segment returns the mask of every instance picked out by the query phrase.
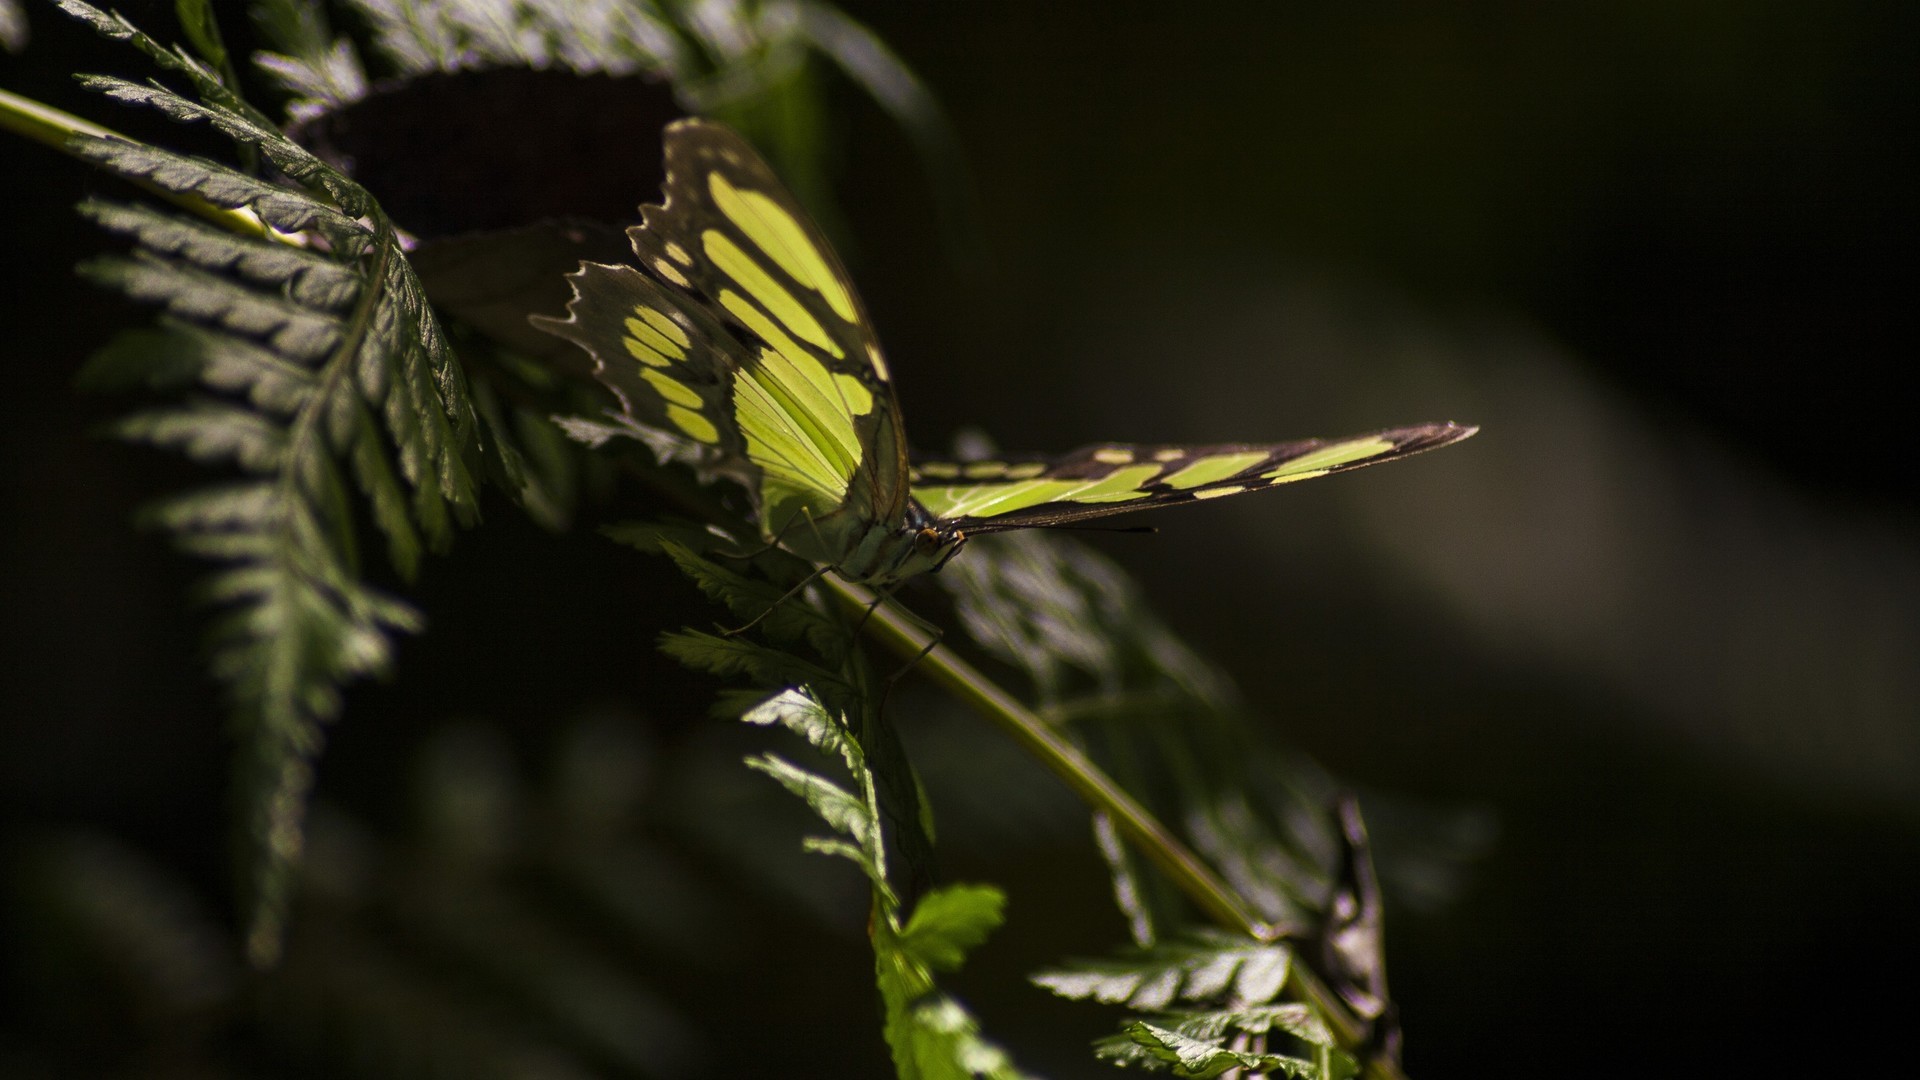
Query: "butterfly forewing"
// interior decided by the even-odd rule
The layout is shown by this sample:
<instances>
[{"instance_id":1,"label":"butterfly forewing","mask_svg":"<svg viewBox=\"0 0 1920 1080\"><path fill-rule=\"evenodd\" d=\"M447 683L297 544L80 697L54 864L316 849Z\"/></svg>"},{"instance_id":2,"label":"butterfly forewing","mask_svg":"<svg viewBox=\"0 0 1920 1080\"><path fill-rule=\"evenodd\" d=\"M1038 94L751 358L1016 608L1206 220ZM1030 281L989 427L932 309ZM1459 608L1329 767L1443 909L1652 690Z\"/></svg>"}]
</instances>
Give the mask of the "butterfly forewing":
<instances>
[{"instance_id":1,"label":"butterfly forewing","mask_svg":"<svg viewBox=\"0 0 1920 1080\"><path fill-rule=\"evenodd\" d=\"M967 533L1059 525L1146 508L1210 500L1392 460L1459 441L1478 429L1457 424L1441 423L1394 429L1342 439L1313 439L1282 443L1205 445L1100 444L1054 458L1024 456L972 462L921 460L914 467L913 496L931 513Z\"/></svg>"},{"instance_id":2,"label":"butterfly forewing","mask_svg":"<svg viewBox=\"0 0 1920 1080\"><path fill-rule=\"evenodd\" d=\"M899 522L905 513L907 494L905 445L896 401L866 312L834 253L774 174L737 135L721 126L684 120L666 130L667 184L664 205L643 207L645 226L630 231L643 267L705 304L728 324L746 347L742 363L746 383L736 395L736 419L750 459L768 475L762 498L763 527L778 533L797 512L816 523L838 512L860 521Z\"/></svg>"}]
</instances>

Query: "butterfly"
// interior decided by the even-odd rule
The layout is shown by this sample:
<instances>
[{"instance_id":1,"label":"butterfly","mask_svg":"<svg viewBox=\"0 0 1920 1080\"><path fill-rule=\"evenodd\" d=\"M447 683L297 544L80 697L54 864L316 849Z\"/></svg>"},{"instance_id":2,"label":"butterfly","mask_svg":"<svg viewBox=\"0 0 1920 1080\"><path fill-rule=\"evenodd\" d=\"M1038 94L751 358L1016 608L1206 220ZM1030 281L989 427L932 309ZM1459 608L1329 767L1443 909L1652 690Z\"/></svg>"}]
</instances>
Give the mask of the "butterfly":
<instances>
[{"instance_id":1,"label":"butterfly","mask_svg":"<svg viewBox=\"0 0 1920 1080\"><path fill-rule=\"evenodd\" d=\"M568 277L573 291L566 319L534 316L535 325L579 345L594 358L596 376L620 401L619 419L707 472L737 481L749 493L763 538L857 583L886 587L944 565L972 535L1015 529L1064 526L1137 509L1212 500L1403 457L1460 441L1478 429L1448 422L1395 428L1343 439L1207 445L1099 444L1061 456L1015 455L988 461L911 460L890 372L867 312L837 257L779 179L743 138L720 124L688 118L664 131L664 202L642 207L643 224L628 229L635 265L584 263Z\"/></svg>"}]
</instances>

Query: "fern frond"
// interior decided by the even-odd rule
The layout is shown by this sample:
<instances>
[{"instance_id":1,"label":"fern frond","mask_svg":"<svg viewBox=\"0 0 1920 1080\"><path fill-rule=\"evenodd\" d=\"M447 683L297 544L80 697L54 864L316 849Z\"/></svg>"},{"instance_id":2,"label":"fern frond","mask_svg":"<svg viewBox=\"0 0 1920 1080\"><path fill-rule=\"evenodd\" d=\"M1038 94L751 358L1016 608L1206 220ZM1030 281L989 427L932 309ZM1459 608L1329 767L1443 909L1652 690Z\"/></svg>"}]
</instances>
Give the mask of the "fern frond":
<instances>
[{"instance_id":1,"label":"fern frond","mask_svg":"<svg viewBox=\"0 0 1920 1080\"><path fill-rule=\"evenodd\" d=\"M244 407L203 399L190 401L183 406L136 414L121 421L114 429L122 438L172 449L203 463L234 463L250 473L277 470L283 459L288 445L287 431L271 418Z\"/></svg>"},{"instance_id":2,"label":"fern frond","mask_svg":"<svg viewBox=\"0 0 1920 1080\"><path fill-rule=\"evenodd\" d=\"M448 3L428 0L348 0L347 5L372 34L371 46L399 77L491 67L567 68L577 72L621 75L641 71L663 75L677 82L696 66L675 20L696 17L672 5L658 12L653 5L620 0L517 0L509 5L486 0ZM259 67L297 97L289 112L298 119L361 99L369 91L365 67L352 40L334 37L318 7L284 0L269 0L256 6L257 20L273 51L255 56Z\"/></svg>"},{"instance_id":3,"label":"fern frond","mask_svg":"<svg viewBox=\"0 0 1920 1080\"><path fill-rule=\"evenodd\" d=\"M481 458L487 468L487 478L510 495L537 523L554 532L564 531L570 523L581 486L584 455L577 453L574 445L549 419L530 409L510 405L489 379L477 379L470 384L482 444ZM518 373L495 372L508 379Z\"/></svg>"},{"instance_id":4,"label":"fern frond","mask_svg":"<svg viewBox=\"0 0 1920 1080\"><path fill-rule=\"evenodd\" d=\"M1310 1007L1300 1003L1284 1003L1192 1013L1180 1022L1179 1028L1183 1033L1200 1038L1219 1038L1231 1031L1242 1031L1252 1034L1266 1034L1274 1031L1283 1032L1315 1045L1333 1046L1333 1034Z\"/></svg>"},{"instance_id":5,"label":"fern frond","mask_svg":"<svg viewBox=\"0 0 1920 1080\"><path fill-rule=\"evenodd\" d=\"M839 757L848 771L860 777L866 770L866 753L841 720L813 695L797 690L790 690L765 699L739 717L742 722L762 726L779 726L801 737L822 753Z\"/></svg>"},{"instance_id":6,"label":"fern frond","mask_svg":"<svg viewBox=\"0 0 1920 1080\"><path fill-rule=\"evenodd\" d=\"M364 225L334 206L294 190L277 186L211 160L169 151L122 138L82 137L70 139L67 148L76 156L93 162L130 179L145 181L165 191L190 196L222 209L244 208L256 214L263 223L282 234L316 233L334 249L352 251L364 246L368 239Z\"/></svg>"},{"instance_id":7,"label":"fern frond","mask_svg":"<svg viewBox=\"0 0 1920 1080\"><path fill-rule=\"evenodd\" d=\"M1338 1067L1288 1055L1246 1050L1145 1021L1135 1021L1127 1025L1121 1034L1096 1042L1096 1054L1117 1064L1167 1072L1179 1077L1212 1078L1237 1069L1250 1074L1281 1075L1299 1080L1343 1080L1356 1071L1343 1054L1338 1057L1346 1066Z\"/></svg>"},{"instance_id":8,"label":"fern frond","mask_svg":"<svg viewBox=\"0 0 1920 1080\"><path fill-rule=\"evenodd\" d=\"M829 692L845 693L849 686L842 676L797 656L734 636L725 636L693 630L664 633L659 641L662 651L684 664L723 677L748 677L761 686L812 685Z\"/></svg>"},{"instance_id":9,"label":"fern frond","mask_svg":"<svg viewBox=\"0 0 1920 1080\"><path fill-rule=\"evenodd\" d=\"M1105 960L1079 962L1034 976L1034 982L1064 997L1122 1005L1151 1015L1123 1020L1119 1033L1096 1044L1099 1055L1120 1063L1196 1077L1214 1076L1231 1069L1281 1073L1307 1080L1336 1080L1355 1071L1352 1059L1339 1051L1334 1033L1312 1004L1276 1001L1290 978L1294 950L1283 944L1255 942L1218 932L1206 932L1184 941L1163 943ZM1266 1043L1280 1038L1309 1057L1273 1051Z\"/></svg>"},{"instance_id":10,"label":"fern frond","mask_svg":"<svg viewBox=\"0 0 1920 1080\"><path fill-rule=\"evenodd\" d=\"M724 604L737 618L756 619L766 637L778 643L804 642L835 667L846 649L849 635L834 616L807 603L794 602L789 588L765 579L753 578L696 555L691 548L666 540L660 548L705 595Z\"/></svg>"},{"instance_id":11,"label":"fern frond","mask_svg":"<svg viewBox=\"0 0 1920 1080\"><path fill-rule=\"evenodd\" d=\"M246 102L239 95L240 82L213 7L213 0L176 0L175 11L181 30L196 55L218 75L221 86L232 92L229 107L246 107Z\"/></svg>"},{"instance_id":12,"label":"fern frond","mask_svg":"<svg viewBox=\"0 0 1920 1080\"><path fill-rule=\"evenodd\" d=\"M645 5L613 0L526 0L510 5L494 3L432 3L419 0L350 0L374 32L376 45L405 73L500 65L543 67L563 64L576 70L620 74L638 70L665 70L665 62L675 57L677 37L672 25Z\"/></svg>"},{"instance_id":13,"label":"fern frond","mask_svg":"<svg viewBox=\"0 0 1920 1080\"><path fill-rule=\"evenodd\" d=\"M360 284L356 273L323 254L285 243L238 236L195 220L178 218L141 205L116 203L94 197L79 204L78 212L110 231L133 238L144 249L176 258L208 271L229 272L250 282L265 284L286 292L290 300L303 307L338 312L354 301Z\"/></svg>"},{"instance_id":14,"label":"fern frond","mask_svg":"<svg viewBox=\"0 0 1920 1080\"><path fill-rule=\"evenodd\" d=\"M81 85L122 103L153 108L172 119L183 123L206 122L228 138L259 153L289 178L309 189L321 191L351 218L366 216L375 209L375 202L363 188L280 132L264 117L205 101L194 101L157 84L142 84L112 76L86 75L78 77Z\"/></svg>"},{"instance_id":15,"label":"fern frond","mask_svg":"<svg viewBox=\"0 0 1920 1080\"><path fill-rule=\"evenodd\" d=\"M967 953L978 947L1003 920L1005 895L993 887L972 885L954 885L929 893L918 902L900 935L899 943L903 951L932 971L955 971L960 969Z\"/></svg>"},{"instance_id":16,"label":"fern frond","mask_svg":"<svg viewBox=\"0 0 1920 1080\"><path fill-rule=\"evenodd\" d=\"M1063 968L1037 973L1032 981L1063 997L1126 1005L1145 1011L1164 1010L1177 1000L1200 1001L1229 997L1240 1004L1257 1005L1271 1001L1284 987L1292 959L1292 948L1282 944L1256 942L1218 932L1204 932L1190 941L1164 943L1114 959L1081 961Z\"/></svg>"},{"instance_id":17,"label":"fern frond","mask_svg":"<svg viewBox=\"0 0 1920 1080\"><path fill-rule=\"evenodd\" d=\"M197 328L174 320L164 320L162 329L125 331L90 355L74 378L76 388L90 392L110 392L178 389L195 384L210 365L208 344L197 337ZM223 343L231 342L243 350L273 355L225 335L207 335ZM307 374L304 368L288 365L301 378Z\"/></svg>"},{"instance_id":18,"label":"fern frond","mask_svg":"<svg viewBox=\"0 0 1920 1080\"><path fill-rule=\"evenodd\" d=\"M819 192L823 181L809 158L810 119L824 104L809 54L826 58L897 119L920 151L939 194L950 240L972 235L972 210L961 175L962 159L950 126L925 85L871 30L822 3L657 4L618 0L345 0L372 35L370 46L399 78L503 66L617 75L645 73L666 78L691 110L726 117L745 130L764 137L801 191ZM302 15L278 0L261 26L275 51L258 59L261 68L298 97L290 112L301 117L362 98L368 90L364 66L351 42L331 37L318 15Z\"/></svg>"},{"instance_id":19,"label":"fern frond","mask_svg":"<svg viewBox=\"0 0 1920 1080\"><path fill-rule=\"evenodd\" d=\"M334 313L316 310L250 284L168 260L142 250L130 258L109 257L82 263L78 272L100 286L123 293L136 300L163 305L172 315L258 340L275 353L296 363L310 364L320 360L340 345L344 328Z\"/></svg>"},{"instance_id":20,"label":"fern frond","mask_svg":"<svg viewBox=\"0 0 1920 1080\"><path fill-rule=\"evenodd\" d=\"M185 75L199 95L227 110L242 114L262 125L271 123L238 96L224 81L221 74L178 46L168 48L144 33L118 12L103 11L78 0L53 0L65 13L87 24L102 36L131 45L162 68Z\"/></svg>"},{"instance_id":21,"label":"fern frond","mask_svg":"<svg viewBox=\"0 0 1920 1080\"><path fill-rule=\"evenodd\" d=\"M91 214L163 252L184 254L187 262L231 270L223 274L159 257L155 249L86 263L81 271L101 284L168 307L177 316L247 336L225 339L208 381L224 389L247 387L265 405L304 381L281 360L304 366L338 353L340 372L358 381L366 402L383 407L407 480L416 486L415 513L437 546L449 540L445 504L450 501L471 516L473 487L457 444L470 441L472 421L462 378L437 332L416 281L393 246L391 234L369 236L356 225L352 248L374 246L371 267L334 262L326 272L316 268L317 255L273 252L269 243L239 238L215 239L211 231L183 219L95 202L86 207ZM326 430L339 451L354 447L363 476L376 441L368 441L363 418L349 396L340 396L325 409ZM369 289L374 302L346 306ZM199 337L194 340L211 354L215 339ZM249 338L269 348L268 355L247 346ZM196 342L174 340L175 352ZM466 418L459 427L450 420L449 413Z\"/></svg>"},{"instance_id":22,"label":"fern frond","mask_svg":"<svg viewBox=\"0 0 1920 1080\"><path fill-rule=\"evenodd\" d=\"M356 101L367 93L367 77L351 41L335 37L327 23L324 5L303 0L258 0L250 6L254 22L269 46L276 51L255 53L254 64L296 96L288 112L296 120L321 108Z\"/></svg>"},{"instance_id":23,"label":"fern frond","mask_svg":"<svg viewBox=\"0 0 1920 1080\"><path fill-rule=\"evenodd\" d=\"M365 190L291 141L189 53L159 45L118 16L67 0L61 7L189 79L200 101L161 87L94 75L82 83L126 104L151 107L181 122L205 122L275 167L290 183L268 182L218 163L122 139L77 137L69 145L76 154L124 176L224 208L249 210L279 235L245 237L151 207L88 199L80 212L135 244L131 255L96 259L81 268L90 280L166 310L158 327L122 337L91 361L81 380L94 385L200 386L205 393L124 419L118 434L239 471L246 480L175 498L149 513L184 550L222 563L199 593L223 611L213 629L212 671L230 688L242 748L241 787L251 845L248 953L262 964L275 956L293 863L299 858L305 800L325 724L339 714L344 685L391 668L394 635L418 631L419 613L363 580L354 520L365 511L386 541L388 563L406 580L414 576L422 550L449 544L454 521L471 521L478 510L468 460L478 456L477 424L463 378L390 225Z\"/></svg>"},{"instance_id":24,"label":"fern frond","mask_svg":"<svg viewBox=\"0 0 1920 1080\"><path fill-rule=\"evenodd\" d=\"M802 800L843 839L808 840L807 850L843 856L862 868L873 890L873 915L868 928L875 955L876 980L884 1009L884 1031L900 1078L986 1077L995 1080L1016 1080L1021 1076L1004 1052L980 1036L977 1023L958 1001L938 989L935 973L956 970L1003 920L1005 895L992 886L956 884L930 890L907 911L889 873L878 781L864 750L842 718L806 690L787 690L742 715L746 723L784 727L838 761L854 783L854 790L769 754L748 758L747 765L768 775Z\"/></svg>"},{"instance_id":25,"label":"fern frond","mask_svg":"<svg viewBox=\"0 0 1920 1080\"><path fill-rule=\"evenodd\" d=\"M1267 1054L1268 1029L1297 1007L1311 1010L1313 1025L1279 1034L1310 1045L1302 1075L1328 1077L1343 1068L1333 1046L1368 1047L1383 1075L1394 1075L1397 1037L1378 951L1378 901L1357 808L1323 775L1309 768L1287 769L1282 755L1252 738L1231 684L1187 648L1147 610L1136 589L1111 565L1069 540L1015 536L987 546L956 575L942 575L969 630L993 653L1027 671L1054 715L1169 819L1183 822L1188 840L1237 897L1290 943L1226 936L1167 936L1188 917L1161 877L1143 873L1137 855L1103 819L1094 822L1118 901L1142 950L1040 974L1035 981L1061 994L1155 1014L1127 1019L1110 1048L1131 1063L1171 1068L1185 1076L1258 1066L1233 1054ZM1326 945L1350 923L1369 949L1362 964L1349 964ZM1224 1016L1242 1021L1225 1035L1207 1027ZM1244 1009L1269 1008L1263 1021ZM1363 927L1353 911L1373 913Z\"/></svg>"},{"instance_id":26,"label":"fern frond","mask_svg":"<svg viewBox=\"0 0 1920 1080\"><path fill-rule=\"evenodd\" d=\"M1110 762L1126 787L1151 799L1163 818L1184 822L1189 841L1267 922L1300 933L1317 921L1341 855L1331 806L1337 790L1331 783L1304 790L1311 769L1290 773L1273 765L1283 755L1250 739L1245 708L1230 680L1187 647L1148 607L1138 589L1116 566L1081 545L1060 538L1018 534L992 538L940 576L968 633L993 655L1027 673L1050 718L1077 733L1096 757ZM1119 897L1143 945L1179 924L1185 915L1154 877L1139 875L1123 844L1102 844Z\"/></svg>"}]
</instances>

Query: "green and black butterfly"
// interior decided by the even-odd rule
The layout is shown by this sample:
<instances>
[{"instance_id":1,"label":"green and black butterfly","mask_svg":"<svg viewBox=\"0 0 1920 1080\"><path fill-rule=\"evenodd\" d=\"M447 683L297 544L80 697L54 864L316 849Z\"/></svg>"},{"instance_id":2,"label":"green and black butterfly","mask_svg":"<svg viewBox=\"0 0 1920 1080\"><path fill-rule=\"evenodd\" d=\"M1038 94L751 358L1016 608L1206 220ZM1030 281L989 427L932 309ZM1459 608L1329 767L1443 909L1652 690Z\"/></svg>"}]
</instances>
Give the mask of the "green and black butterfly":
<instances>
[{"instance_id":1,"label":"green and black butterfly","mask_svg":"<svg viewBox=\"0 0 1920 1080\"><path fill-rule=\"evenodd\" d=\"M886 586L942 565L974 534L1022 528L1060 526L1127 511L1234 495L1401 457L1457 442L1477 429L1452 423L1423 424L1341 439L1262 444L1182 445L1102 444L1057 457L1020 455L991 461L909 461L901 413L873 327L838 258L771 170L737 134L715 123L684 119L665 129L665 203L642 207L644 224L628 230L639 266L584 263L573 275L568 319L535 318L544 329L578 343L595 358L597 377L620 398L624 422L670 440L703 468L744 485L756 507L763 537L852 581Z\"/></svg>"}]
</instances>

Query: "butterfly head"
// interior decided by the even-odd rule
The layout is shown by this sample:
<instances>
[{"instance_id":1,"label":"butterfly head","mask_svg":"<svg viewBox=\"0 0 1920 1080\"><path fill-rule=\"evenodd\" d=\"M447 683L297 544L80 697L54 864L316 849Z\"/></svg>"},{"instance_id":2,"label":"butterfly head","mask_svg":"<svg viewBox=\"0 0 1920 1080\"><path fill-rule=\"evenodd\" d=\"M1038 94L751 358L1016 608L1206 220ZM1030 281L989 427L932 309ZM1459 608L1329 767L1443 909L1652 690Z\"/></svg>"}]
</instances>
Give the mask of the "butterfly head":
<instances>
[{"instance_id":1,"label":"butterfly head","mask_svg":"<svg viewBox=\"0 0 1920 1080\"><path fill-rule=\"evenodd\" d=\"M943 521L909 528L913 535L913 561L930 563L927 572L937 571L960 550L968 538L959 530Z\"/></svg>"},{"instance_id":2,"label":"butterfly head","mask_svg":"<svg viewBox=\"0 0 1920 1080\"><path fill-rule=\"evenodd\" d=\"M963 547L967 538L965 534L947 523L932 519L914 520L911 515L898 533L892 564L882 568L874 583L884 586L894 584L916 575L937 571Z\"/></svg>"}]
</instances>

